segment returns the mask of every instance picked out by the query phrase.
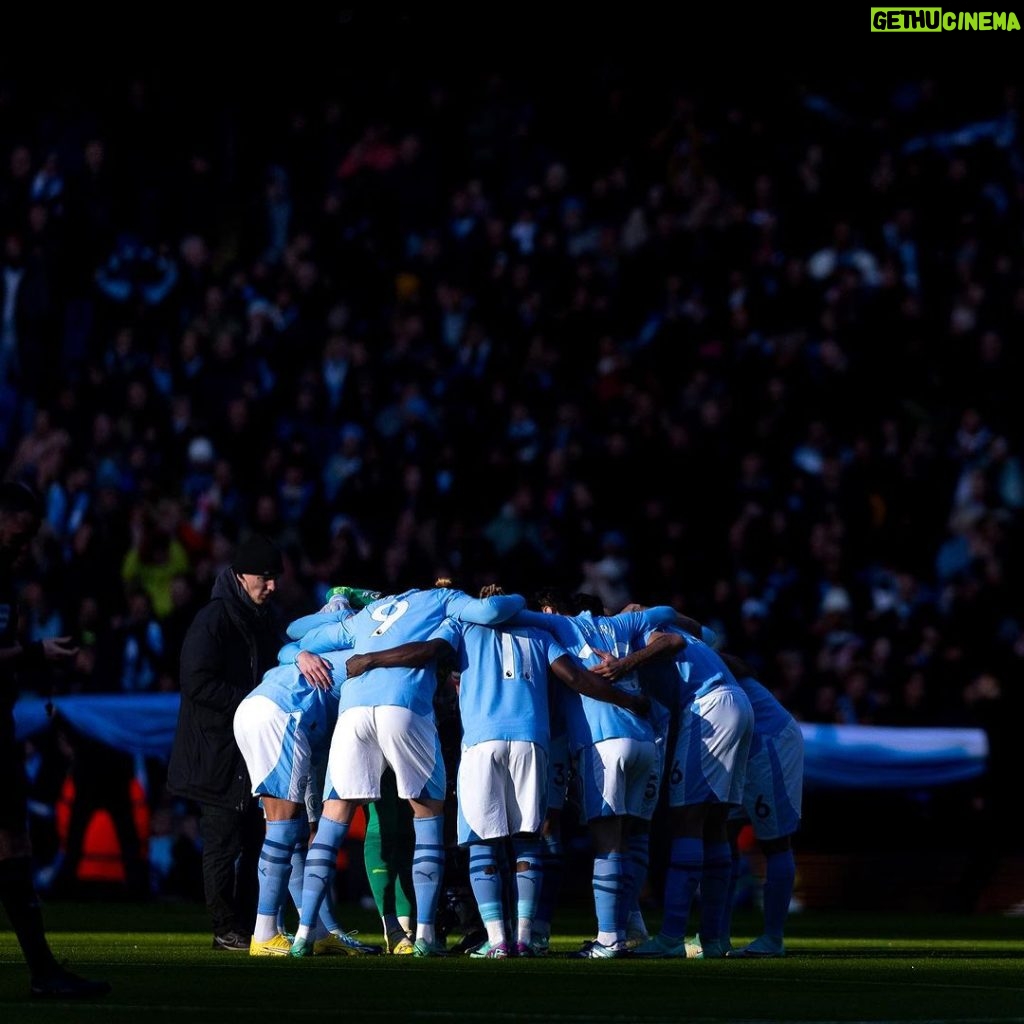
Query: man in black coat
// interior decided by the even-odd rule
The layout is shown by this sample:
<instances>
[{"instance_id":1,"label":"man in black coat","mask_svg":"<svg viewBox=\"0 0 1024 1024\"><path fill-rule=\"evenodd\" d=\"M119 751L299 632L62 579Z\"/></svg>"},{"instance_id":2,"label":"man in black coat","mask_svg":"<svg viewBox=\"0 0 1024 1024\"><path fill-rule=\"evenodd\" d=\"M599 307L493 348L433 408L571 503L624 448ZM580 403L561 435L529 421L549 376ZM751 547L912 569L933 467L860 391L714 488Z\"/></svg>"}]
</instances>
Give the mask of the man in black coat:
<instances>
[{"instance_id":1,"label":"man in black coat","mask_svg":"<svg viewBox=\"0 0 1024 1024\"><path fill-rule=\"evenodd\" d=\"M205 900L213 921L213 949L248 950L258 902L258 860L263 840L264 822L233 732L233 718L238 705L277 661L278 650L286 639L270 601L283 566L280 552L266 537L252 536L240 544L231 565L217 576L209 603L198 612L186 634L182 648L180 673L181 705L167 776L168 789L199 804Z\"/></svg>"}]
</instances>

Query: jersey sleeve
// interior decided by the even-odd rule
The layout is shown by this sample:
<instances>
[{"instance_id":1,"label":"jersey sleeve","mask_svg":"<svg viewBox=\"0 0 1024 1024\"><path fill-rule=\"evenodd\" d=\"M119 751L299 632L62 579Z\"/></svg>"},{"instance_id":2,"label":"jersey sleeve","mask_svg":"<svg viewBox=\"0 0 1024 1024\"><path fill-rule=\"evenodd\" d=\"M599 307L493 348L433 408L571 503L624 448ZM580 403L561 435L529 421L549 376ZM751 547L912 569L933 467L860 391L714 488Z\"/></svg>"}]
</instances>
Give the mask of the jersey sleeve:
<instances>
[{"instance_id":1,"label":"jersey sleeve","mask_svg":"<svg viewBox=\"0 0 1024 1024\"><path fill-rule=\"evenodd\" d=\"M656 629L661 626L675 623L677 618L677 611L670 606L655 606L638 613L631 613L638 615L642 621L638 633Z\"/></svg>"},{"instance_id":2,"label":"jersey sleeve","mask_svg":"<svg viewBox=\"0 0 1024 1024\"><path fill-rule=\"evenodd\" d=\"M347 608L326 612L322 611L299 617L289 623L286 631L289 638L293 640L301 640L306 633L315 628L336 624L353 613Z\"/></svg>"},{"instance_id":3,"label":"jersey sleeve","mask_svg":"<svg viewBox=\"0 0 1024 1024\"><path fill-rule=\"evenodd\" d=\"M510 628L539 628L549 632L543 620L551 617L539 612L528 610L524 608L513 615L505 624Z\"/></svg>"},{"instance_id":4,"label":"jersey sleeve","mask_svg":"<svg viewBox=\"0 0 1024 1024\"><path fill-rule=\"evenodd\" d=\"M335 622L314 627L306 632L298 643L301 650L321 654L332 651L349 649L354 645L354 639L344 622Z\"/></svg>"},{"instance_id":5,"label":"jersey sleeve","mask_svg":"<svg viewBox=\"0 0 1024 1024\"><path fill-rule=\"evenodd\" d=\"M512 595L499 595L482 599L474 599L462 594L463 600L457 601L457 606L453 608L454 601L446 607L447 614L463 622L489 626L503 623L525 608L525 598L517 594Z\"/></svg>"},{"instance_id":6,"label":"jersey sleeve","mask_svg":"<svg viewBox=\"0 0 1024 1024\"><path fill-rule=\"evenodd\" d=\"M278 653L278 661L279 665L291 665L295 663L298 655L302 649L296 640L282 646Z\"/></svg>"},{"instance_id":7,"label":"jersey sleeve","mask_svg":"<svg viewBox=\"0 0 1024 1024\"><path fill-rule=\"evenodd\" d=\"M701 640L710 647L716 650L719 648L721 639L715 630L703 624L701 630Z\"/></svg>"},{"instance_id":8,"label":"jersey sleeve","mask_svg":"<svg viewBox=\"0 0 1024 1024\"><path fill-rule=\"evenodd\" d=\"M548 665L552 664L559 658L569 654L550 634L543 634L545 641L545 651Z\"/></svg>"},{"instance_id":9,"label":"jersey sleeve","mask_svg":"<svg viewBox=\"0 0 1024 1024\"><path fill-rule=\"evenodd\" d=\"M440 639L446 641L456 653L460 648L462 636L462 627L456 620L450 617L446 617L435 629L427 639L430 640Z\"/></svg>"}]
</instances>

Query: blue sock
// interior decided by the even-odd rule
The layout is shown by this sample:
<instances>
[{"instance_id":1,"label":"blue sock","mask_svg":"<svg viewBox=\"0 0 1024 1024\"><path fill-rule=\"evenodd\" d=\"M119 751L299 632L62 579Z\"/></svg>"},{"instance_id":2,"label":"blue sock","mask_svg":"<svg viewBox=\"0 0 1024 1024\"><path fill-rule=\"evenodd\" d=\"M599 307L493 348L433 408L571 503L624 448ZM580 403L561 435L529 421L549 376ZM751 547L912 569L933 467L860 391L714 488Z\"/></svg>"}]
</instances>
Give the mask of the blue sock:
<instances>
[{"instance_id":1,"label":"blue sock","mask_svg":"<svg viewBox=\"0 0 1024 1024\"><path fill-rule=\"evenodd\" d=\"M628 920L636 898L635 885L631 870L630 858L628 853L622 853L622 884L617 906L617 930L622 931L627 930Z\"/></svg>"},{"instance_id":2,"label":"blue sock","mask_svg":"<svg viewBox=\"0 0 1024 1024\"><path fill-rule=\"evenodd\" d=\"M300 926L311 931L316 921L327 891L333 880L338 852L347 834L350 825L321 816L315 837L309 847L306 857L301 900Z\"/></svg>"},{"instance_id":3,"label":"blue sock","mask_svg":"<svg viewBox=\"0 0 1024 1024\"><path fill-rule=\"evenodd\" d=\"M541 844L537 839L518 839L513 841L513 848L515 852L516 868L514 875L517 906L517 917L519 921L533 920L536 915L539 893L542 879ZM528 866L524 869L520 869L523 864Z\"/></svg>"},{"instance_id":4,"label":"blue sock","mask_svg":"<svg viewBox=\"0 0 1024 1024\"><path fill-rule=\"evenodd\" d=\"M627 914L640 910L639 903L646 882L649 866L649 846L650 838L649 833L631 835L628 841L628 855L627 868L632 881L630 892L631 896L627 910Z\"/></svg>"},{"instance_id":5,"label":"blue sock","mask_svg":"<svg viewBox=\"0 0 1024 1024\"><path fill-rule=\"evenodd\" d=\"M726 901L728 897L729 883L732 866L731 851L728 842L715 842L704 844L704 863L701 881L701 910L699 931L702 944L721 941L728 937L724 930Z\"/></svg>"},{"instance_id":6,"label":"blue sock","mask_svg":"<svg viewBox=\"0 0 1024 1024\"><path fill-rule=\"evenodd\" d=\"M563 856L560 835L546 835L542 840L541 859L542 876L535 917L535 921L549 926L553 916L553 911L558 898L563 870Z\"/></svg>"},{"instance_id":7,"label":"blue sock","mask_svg":"<svg viewBox=\"0 0 1024 1024\"><path fill-rule=\"evenodd\" d=\"M444 875L445 855L443 833L443 817L439 815L431 818L414 818L415 845L412 870L418 925L434 926L438 901Z\"/></svg>"},{"instance_id":8,"label":"blue sock","mask_svg":"<svg viewBox=\"0 0 1024 1024\"><path fill-rule=\"evenodd\" d=\"M319 919L328 932L337 932L342 930L335 917L335 902L334 883L337 872L336 862L330 869L330 876L325 895L319 910Z\"/></svg>"},{"instance_id":9,"label":"blue sock","mask_svg":"<svg viewBox=\"0 0 1024 1024\"><path fill-rule=\"evenodd\" d=\"M722 934L723 939L727 941L731 939L731 928L733 911L735 906L737 889L739 876L742 865L742 857L737 847L731 849L731 862L729 882L723 917Z\"/></svg>"},{"instance_id":10,"label":"blue sock","mask_svg":"<svg viewBox=\"0 0 1024 1024\"><path fill-rule=\"evenodd\" d=\"M297 913L300 912L301 905L306 853L309 834L308 822L302 821L302 826L294 843L290 862L291 868L288 883L288 890Z\"/></svg>"},{"instance_id":11,"label":"blue sock","mask_svg":"<svg viewBox=\"0 0 1024 1024\"><path fill-rule=\"evenodd\" d=\"M763 891L764 932L768 937L782 939L795 883L795 860L792 848L769 855L766 860L766 874Z\"/></svg>"},{"instance_id":12,"label":"blue sock","mask_svg":"<svg viewBox=\"0 0 1024 1024\"><path fill-rule=\"evenodd\" d=\"M502 877L499 867L494 844L483 842L469 845L469 880L483 923L503 920L502 898Z\"/></svg>"},{"instance_id":13,"label":"blue sock","mask_svg":"<svg viewBox=\"0 0 1024 1024\"><path fill-rule=\"evenodd\" d=\"M505 914L504 923L504 932L506 936L515 934L514 912L516 907L515 870L511 858L510 840L500 840L495 843L496 857L501 878L501 903Z\"/></svg>"},{"instance_id":14,"label":"blue sock","mask_svg":"<svg viewBox=\"0 0 1024 1024\"><path fill-rule=\"evenodd\" d=\"M703 868L703 841L699 838L683 838L672 839L669 863L665 884L665 911L661 931L667 938L679 940L685 937L693 897L701 880Z\"/></svg>"},{"instance_id":15,"label":"blue sock","mask_svg":"<svg viewBox=\"0 0 1024 1024\"><path fill-rule=\"evenodd\" d=\"M617 933L620 929L619 921L624 890L625 854L616 851L603 855L596 856L594 860L593 877L593 887L598 928L599 933Z\"/></svg>"},{"instance_id":16,"label":"blue sock","mask_svg":"<svg viewBox=\"0 0 1024 1024\"><path fill-rule=\"evenodd\" d=\"M292 855L296 840L305 823L300 819L266 822L265 837L259 859L259 881L258 914L278 916L284 899L284 894L288 886Z\"/></svg>"}]
</instances>

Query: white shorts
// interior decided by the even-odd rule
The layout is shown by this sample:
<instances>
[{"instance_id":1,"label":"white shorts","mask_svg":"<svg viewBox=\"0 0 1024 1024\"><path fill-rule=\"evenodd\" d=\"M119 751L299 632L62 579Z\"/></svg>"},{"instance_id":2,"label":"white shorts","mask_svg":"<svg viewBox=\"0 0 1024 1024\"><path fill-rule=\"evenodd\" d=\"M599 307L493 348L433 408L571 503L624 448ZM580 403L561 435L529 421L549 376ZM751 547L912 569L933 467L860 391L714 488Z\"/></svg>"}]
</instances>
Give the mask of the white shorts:
<instances>
[{"instance_id":1,"label":"white shorts","mask_svg":"<svg viewBox=\"0 0 1024 1024\"><path fill-rule=\"evenodd\" d=\"M545 817L548 782L548 755L541 745L524 741L495 740L482 742L463 749L457 780L458 812L458 841L460 845L526 833L538 833Z\"/></svg>"},{"instance_id":2,"label":"white shorts","mask_svg":"<svg viewBox=\"0 0 1024 1024\"><path fill-rule=\"evenodd\" d=\"M565 805L571 766L567 735L564 734L551 740L548 756L548 782L547 805L548 810L562 810Z\"/></svg>"},{"instance_id":3,"label":"white shorts","mask_svg":"<svg viewBox=\"0 0 1024 1024\"><path fill-rule=\"evenodd\" d=\"M600 741L581 750L579 754L579 770L582 786L583 817L588 821L603 817L627 815L650 820L657 802L658 791L657 756L654 742L629 738L617 738Z\"/></svg>"},{"instance_id":4,"label":"white shorts","mask_svg":"<svg viewBox=\"0 0 1024 1024\"><path fill-rule=\"evenodd\" d=\"M722 683L683 709L678 735L669 774L669 806L674 807L708 803L739 804L742 800L748 755L753 733L754 714L748 698L739 686L732 683Z\"/></svg>"},{"instance_id":5,"label":"white shorts","mask_svg":"<svg viewBox=\"0 0 1024 1024\"><path fill-rule=\"evenodd\" d=\"M797 831L801 816L804 761L804 739L799 725L794 721L775 736L755 735L751 745L742 800L743 806L758 840L769 840L791 835Z\"/></svg>"},{"instance_id":6,"label":"white shorts","mask_svg":"<svg viewBox=\"0 0 1024 1024\"><path fill-rule=\"evenodd\" d=\"M301 804L305 802L307 787L311 772L311 752L309 739L301 725L301 712L285 712L267 696L255 695L243 700L237 709L234 718L234 735L248 770L254 795L275 797Z\"/></svg>"},{"instance_id":7,"label":"white shorts","mask_svg":"<svg viewBox=\"0 0 1024 1024\"><path fill-rule=\"evenodd\" d=\"M381 796L380 781L385 766L391 767L396 778L398 796L403 799L424 799L443 800L445 795L445 769L435 722L400 705L356 706L341 712L333 734L328 760L324 799L375 800Z\"/></svg>"}]
</instances>

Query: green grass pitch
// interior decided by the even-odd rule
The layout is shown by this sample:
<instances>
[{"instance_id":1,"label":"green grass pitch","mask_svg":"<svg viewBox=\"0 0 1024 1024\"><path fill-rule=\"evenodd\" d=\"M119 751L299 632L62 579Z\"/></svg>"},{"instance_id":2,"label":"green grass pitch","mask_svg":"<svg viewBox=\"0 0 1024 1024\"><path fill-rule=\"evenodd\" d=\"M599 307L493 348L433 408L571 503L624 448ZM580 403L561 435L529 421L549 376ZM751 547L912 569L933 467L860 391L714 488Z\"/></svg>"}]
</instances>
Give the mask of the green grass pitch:
<instances>
[{"instance_id":1,"label":"green grass pitch","mask_svg":"<svg viewBox=\"0 0 1024 1024\"><path fill-rule=\"evenodd\" d=\"M112 982L114 993L95 1003L58 1004L29 1000L27 973L10 930L0 931L0 1023L17 1024L52 1021L151 1024L227 1021L251 1024L333 1020L357 1022L511 1022L583 1024L587 1022L828 1022L1024 1022L1024 921L1003 917L891 916L807 912L791 917L787 959L778 961L575 961L560 955L543 960L478 961L459 956L437 961L391 958L254 959L244 954L212 951L203 909L191 904L55 903L44 908L52 946L76 971ZM565 930L555 946L563 954L577 947L591 925L584 907L555 920ZM363 912L349 912L348 920L367 939L376 936L375 919ZM752 936L757 919L739 915L733 937L741 941Z\"/></svg>"}]
</instances>

